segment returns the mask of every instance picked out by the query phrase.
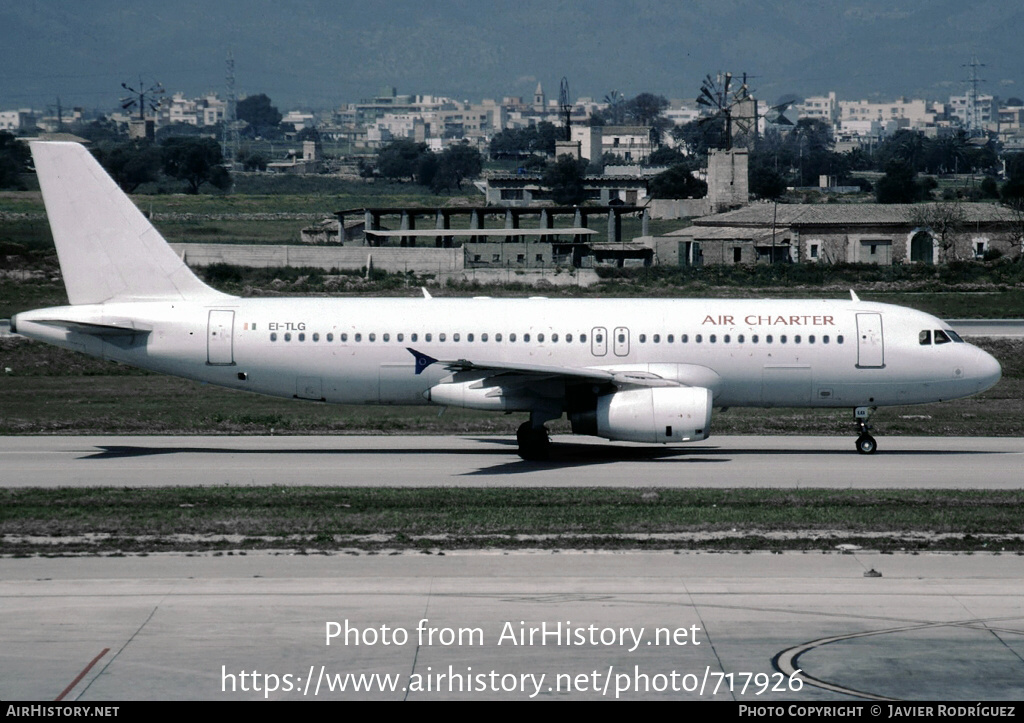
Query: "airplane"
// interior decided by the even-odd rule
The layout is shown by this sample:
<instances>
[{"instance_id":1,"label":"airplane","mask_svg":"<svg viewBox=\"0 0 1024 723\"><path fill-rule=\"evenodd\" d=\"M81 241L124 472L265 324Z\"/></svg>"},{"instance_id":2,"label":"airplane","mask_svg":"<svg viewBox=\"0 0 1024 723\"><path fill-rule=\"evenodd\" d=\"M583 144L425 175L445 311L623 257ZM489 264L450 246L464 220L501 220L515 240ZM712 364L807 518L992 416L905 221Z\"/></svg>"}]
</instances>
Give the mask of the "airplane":
<instances>
[{"instance_id":1,"label":"airplane","mask_svg":"<svg viewBox=\"0 0 1024 723\"><path fill-rule=\"evenodd\" d=\"M860 300L852 290L849 300L434 298L424 289L422 298L240 298L207 287L189 268L84 147L75 143L34 141L31 147L70 305L17 313L10 328L20 335L109 360L230 388L289 398L347 404L429 404L530 415L517 431L518 452L525 459L546 459L551 447L545 423L567 416L573 433L641 443L678 443L705 440L711 433L712 408L763 407L852 408L858 431L856 452L871 455L878 448L867 421L877 407L935 402L977 394L997 384L1002 371L995 357L964 341L941 319L909 308Z\"/></svg>"}]
</instances>

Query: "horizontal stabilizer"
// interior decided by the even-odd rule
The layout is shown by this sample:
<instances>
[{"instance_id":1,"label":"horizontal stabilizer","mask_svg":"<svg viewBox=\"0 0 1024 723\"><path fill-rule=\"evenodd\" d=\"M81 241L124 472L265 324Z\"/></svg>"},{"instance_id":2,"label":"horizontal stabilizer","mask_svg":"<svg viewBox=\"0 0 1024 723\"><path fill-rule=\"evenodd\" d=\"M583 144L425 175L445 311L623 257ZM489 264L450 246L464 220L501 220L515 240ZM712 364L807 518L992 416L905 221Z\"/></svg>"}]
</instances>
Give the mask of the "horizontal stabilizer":
<instances>
[{"instance_id":1,"label":"horizontal stabilizer","mask_svg":"<svg viewBox=\"0 0 1024 723\"><path fill-rule=\"evenodd\" d=\"M151 328L142 328L132 322L122 325L102 324L56 319L39 319L33 320L37 323L64 329L75 332L103 337L118 337L131 336L151 333Z\"/></svg>"}]
</instances>

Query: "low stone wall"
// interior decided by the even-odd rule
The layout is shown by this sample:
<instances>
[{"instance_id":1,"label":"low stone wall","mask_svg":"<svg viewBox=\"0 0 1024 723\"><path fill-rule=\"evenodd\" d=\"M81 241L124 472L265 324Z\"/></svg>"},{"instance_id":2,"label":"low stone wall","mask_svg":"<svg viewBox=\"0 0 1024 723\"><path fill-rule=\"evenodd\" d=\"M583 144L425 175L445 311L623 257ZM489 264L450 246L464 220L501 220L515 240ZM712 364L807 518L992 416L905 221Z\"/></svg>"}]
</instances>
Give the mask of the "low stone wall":
<instances>
[{"instance_id":1,"label":"low stone wall","mask_svg":"<svg viewBox=\"0 0 1024 723\"><path fill-rule=\"evenodd\" d=\"M699 199L652 199L648 204L648 208L653 219L675 219L692 218L707 215L710 211L710 206L706 198Z\"/></svg>"},{"instance_id":2,"label":"low stone wall","mask_svg":"<svg viewBox=\"0 0 1024 723\"><path fill-rule=\"evenodd\" d=\"M204 266L221 263L252 267L312 267L324 269L361 269L371 262L374 268L390 272L442 273L461 272L464 267L464 253L462 248L398 248L376 247L317 247L281 245L199 244L171 243L171 247L190 266Z\"/></svg>"}]
</instances>

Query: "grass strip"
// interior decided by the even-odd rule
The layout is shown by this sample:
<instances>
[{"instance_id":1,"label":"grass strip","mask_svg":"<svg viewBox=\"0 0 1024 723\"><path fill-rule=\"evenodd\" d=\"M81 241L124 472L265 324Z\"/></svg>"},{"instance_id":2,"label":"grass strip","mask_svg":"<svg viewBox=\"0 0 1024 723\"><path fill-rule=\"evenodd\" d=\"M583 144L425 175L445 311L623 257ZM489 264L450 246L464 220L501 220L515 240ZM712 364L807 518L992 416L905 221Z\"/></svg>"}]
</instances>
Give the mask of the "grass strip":
<instances>
[{"instance_id":1,"label":"grass strip","mask_svg":"<svg viewBox=\"0 0 1024 723\"><path fill-rule=\"evenodd\" d=\"M276 487L232 488L36 488L0 490L0 554L189 551L237 549L343 550L502 548L617 549L832 549L842 542L881 549L1024 551L1023 491L910 490L606 489L515 489Z\"/></svg>"}]
</instances>

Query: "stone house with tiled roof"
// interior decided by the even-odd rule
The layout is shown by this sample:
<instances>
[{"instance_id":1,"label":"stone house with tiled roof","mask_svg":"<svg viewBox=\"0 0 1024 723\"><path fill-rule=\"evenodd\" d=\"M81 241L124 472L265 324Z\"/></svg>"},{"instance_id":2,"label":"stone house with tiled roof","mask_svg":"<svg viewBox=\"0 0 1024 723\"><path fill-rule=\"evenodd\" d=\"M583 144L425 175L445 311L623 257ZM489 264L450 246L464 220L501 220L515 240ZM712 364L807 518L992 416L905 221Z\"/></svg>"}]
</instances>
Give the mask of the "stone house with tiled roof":
<instances>
[{"instance_id":1,"label":"stone house with tiled roof","mask_svg":"<svg viewBox=\"0 0 1024 723\"><path fill-rule=\"evenodd\" d=\"M992 203L940 203L921 204L752 204L740 209L695 219L692 226L671 233L659 239L659 259L677 256L680 264L746 264L770 261L837 262L888 264L913 262L930 263L981 258L988 252L996 251L1013 259L1021 256L1022 218L1009 209Z\"/></svg>"}]
</instances>

